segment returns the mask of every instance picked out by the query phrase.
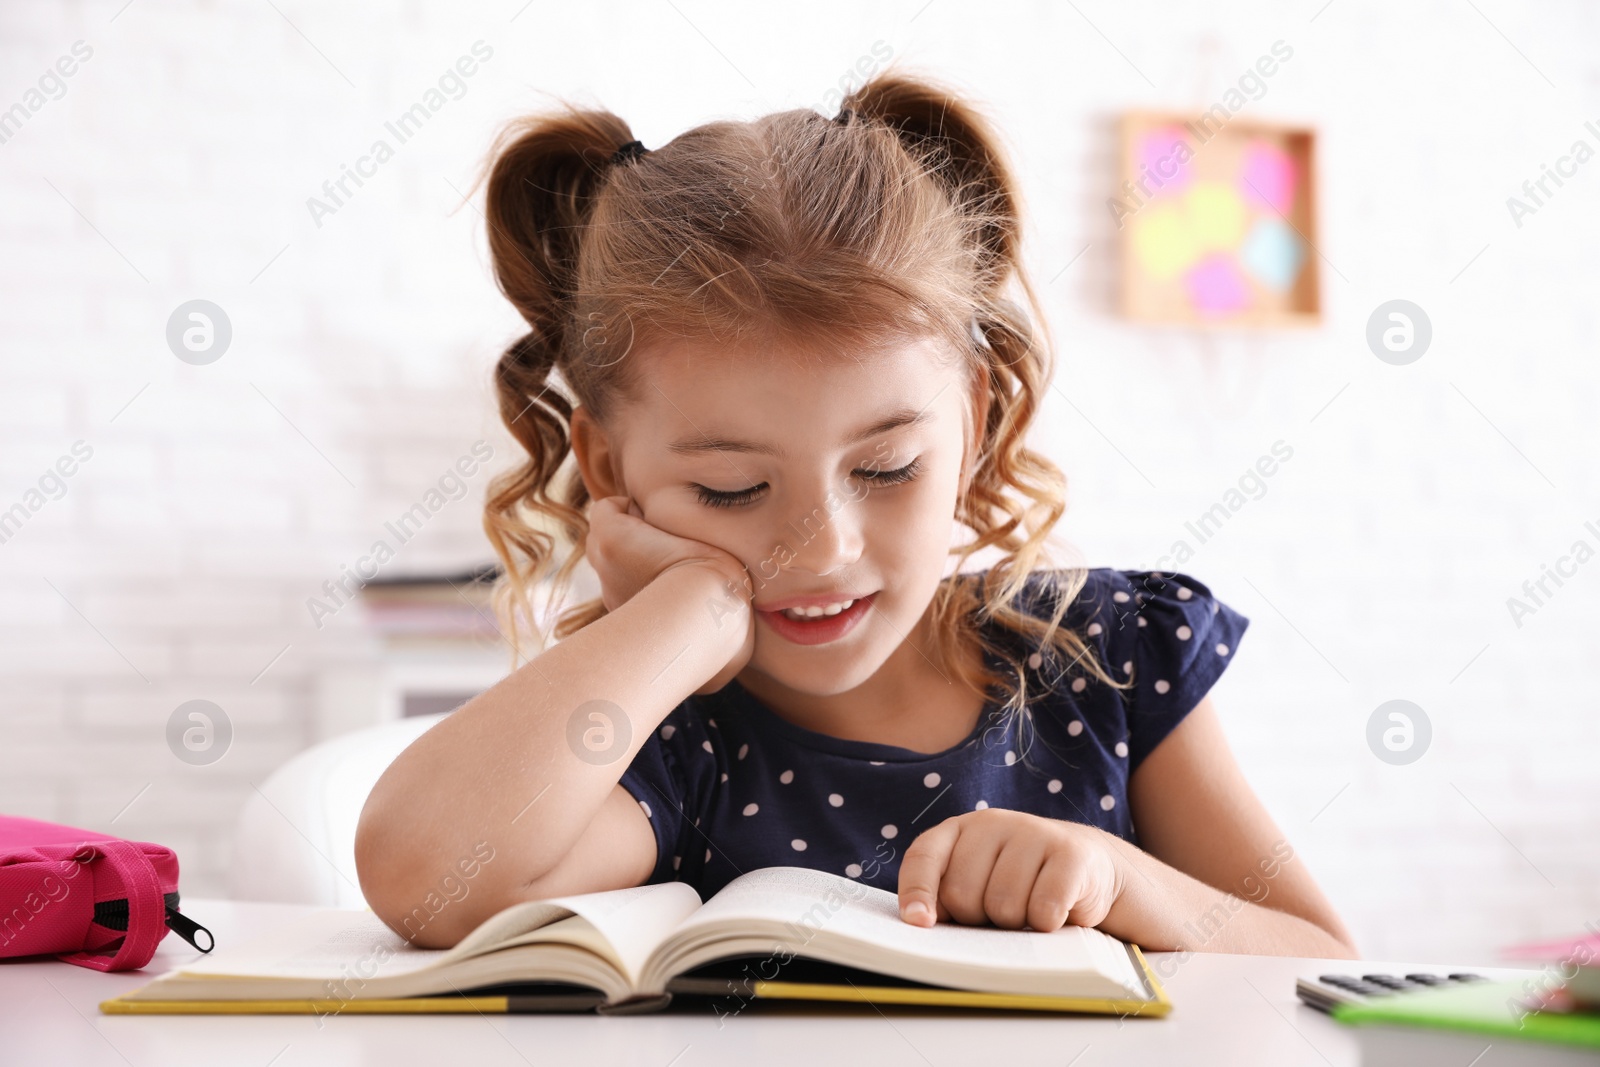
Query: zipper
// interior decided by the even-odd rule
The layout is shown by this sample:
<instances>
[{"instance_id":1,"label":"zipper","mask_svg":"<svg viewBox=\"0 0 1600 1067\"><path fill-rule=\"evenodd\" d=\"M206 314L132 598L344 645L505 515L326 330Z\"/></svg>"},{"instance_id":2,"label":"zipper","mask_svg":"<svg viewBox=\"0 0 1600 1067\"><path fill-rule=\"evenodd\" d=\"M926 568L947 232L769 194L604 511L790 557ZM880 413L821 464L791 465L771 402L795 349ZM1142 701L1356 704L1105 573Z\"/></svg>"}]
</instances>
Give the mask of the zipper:
<instances>
[{"instance_id":1,"label":"zipper","mask_svg":"<svg viewBox=\"0 0 1600 1067\"><path fill-rule=\"evenodd\" d=\"M179 893L175 891L163 895L166 925L194 948L203 953L209 953L214 947L214 938L209 930L178 911ZM94 907L93 922L112 930L126 931L128 926L128 903L125 897L96 903ZM202 947L198 942L196 934L203 934L207 944Z\"/></svg>"}]
</instances>

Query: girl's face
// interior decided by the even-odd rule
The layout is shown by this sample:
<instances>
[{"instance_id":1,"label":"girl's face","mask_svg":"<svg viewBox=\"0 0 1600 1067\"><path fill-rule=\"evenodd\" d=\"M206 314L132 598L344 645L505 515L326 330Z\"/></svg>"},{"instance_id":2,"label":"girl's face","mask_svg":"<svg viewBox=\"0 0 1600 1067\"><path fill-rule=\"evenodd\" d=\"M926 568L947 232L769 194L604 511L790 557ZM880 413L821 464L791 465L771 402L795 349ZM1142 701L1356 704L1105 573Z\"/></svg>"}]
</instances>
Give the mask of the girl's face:
<instances>
[{"instance_id":1,"label":"girl's face","mask_svg":"<svg viewBox=\"0 0 1600 1067\"><path fill-rule=\"evenodd\" d=\"M748 353L685 345L650 352L642 361L636 400L619 405L602 442L591 445L595 470L610 464L614 485L590 487L631 496L654 527L723 549L743 562L754 584L755 644L749 667L790 689L821 696L845 692L868 680L918 625L942 577L949 556L963 469L970 397L964 368L934 340L919 340L876 351L860 360L818 360L770 350ZM774 610L797 597L857 603L829 620L787 624Z\"/></svg>"}]
</instances>

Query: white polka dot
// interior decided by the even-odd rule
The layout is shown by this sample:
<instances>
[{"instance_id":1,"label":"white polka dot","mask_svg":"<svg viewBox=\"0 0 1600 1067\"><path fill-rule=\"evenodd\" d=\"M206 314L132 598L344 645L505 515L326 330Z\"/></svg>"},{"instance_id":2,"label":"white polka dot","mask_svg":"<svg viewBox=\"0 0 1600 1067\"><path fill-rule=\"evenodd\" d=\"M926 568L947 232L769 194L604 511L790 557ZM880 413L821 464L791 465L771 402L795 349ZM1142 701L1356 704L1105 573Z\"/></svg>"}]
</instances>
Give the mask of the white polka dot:
<instances>
[{"instance_id":1,"label":"white polka dot","mask_svg":"<svg viewBox=\"0 0 1600 1067\"><path fill-rule=\"evenodd\" d=\"M1100 623L1094 622L1087 627L1087 634L1092 637L1097 636L1104 631Z\"/></svg>"},{"instance_id":2,"label":"white polka dot","mask_svg":"<svg viewBox=\"0 0 1600 1067\"><path fill-rule=\"evenodd\" d=\"M1069 735L1075 737L1083 733L1084 725L1081 720L1075 719L1069 723L1067 728Z\"/></svg>"},{"instance_id":3,"label":"white polka dot","mask_svg":"<svg viewBox=\"0 0 1600 1067\"><path fill-rule=\"evenodd\" d=\"M1180 587L1177 592L1177 599L1186 601L1192 598L1193 595L1192 590L1186 587Z\"/></svg>"},{"instance_id":4,"label":"white polka dot","mask_svg":"<svg viewBox=\"0 0 1600 1067\"><path fill-rule=\"evenodd\" d=\"M779 775L779 781L784 784L788 784L792 782L794 778L794 773L792 769L786 770Z\"/></svg>"},{"instance_id":5,"label":"white polka dot","mask_svg":"<svg viewBox=\"0 0 1600 1067\"><path fill-rule=\"evenodd\" d=\"M1115 799L1112 795L1106 794L1100 800L1100 805L1103 810L1109 811L1113 809L1115 805Z\"/></svg>"},{"instance_id":6,"label":"white polka dot","mask_svg":"<svg viewBox=\"0 0 1600 1067\"><path fill-rule=\"evenodd\" d=\"M717 729L717 722L713 717L708 720L710 726Z\"/></svg>"},{"instance_id":7,"label":"white polka dot","mask_svg":"<svg viewBox=\"0 0 1600 1067\"><path fill-rule=\"evenodd\" d=\"M750 816L756 813L760 809L757 803L752 802L743 807L743 814L746 816Z\"/></svg>"},{"instance_id":8,"label":"white polka dot","mask_svg":"<svg viewBox=\"0 0 1600 1067\"><path fill-rule=\"evenodd\" d=\"M1230 650L1228 645L1224 643L1218 643L1215 647L1216 653L1220 656L1227 656Z\"/></svg>"},{"instance_id":9,"label":"white polka dot","mask_svg":"<svg viewBox=\"0 0 1600 1067\"><path fill-rule=\"evenodd\" d=\"M831 793L828 798L829 804L834 807L839 807L843 805L844 799L839 793Z\"/></svg>"},{"instance_id":10,"label":"white polka dot","mask_svg":"<svg viewBox=\"0 0 1600 1067\"><path fill-rule=\"evenodd\" d=\"M986 810L989 806L986 800L980 799L975 804L974 810Z\"/></svg>"},{"instance_id":11,"label":"white polka dot","mask_svg":"<svg viewBox=\"0 0 1600 1067\"><path fill-rule=\"evenodd\" d=\"M885 761L869 761L869 764L873 766L883 766Z\"/></svg>"},{"instance_id":12,"label":"white polka dot","mask_svg":"<svg viewBox=\"0 0 1600 1067\"><path fill-rule=\"evenodd\" d=\"M1115 754L1119 757L1127 758L1129 750L1127 743L1123 741L1118 741L1114 748Z\"/></svg>"},{"instance_id":13,"label":"white polka dot","mask_svg":"<svg viewBox=\"0 0 1600 1067\"><path fill-rule=\"evenodd\" d=\"M795 838L791 842L791 847L796 851L804 851L808 844L802 839Z\"/></svg>"},{"instance_id":14,"label":"white polka dot","mask_svg":"<svg viewBox=\"0 0 1600 1067\"><path fill-rule=\"evenodd\" d=\"M660 735L663 739L670 739L676 731L676 726L669 724L661 726Z\"/></svg>"},{"instance_id":15,"label":"white polka dot","mask_svg":"<svg viewBox=\"0 0 1600 1067\"><path fill-rule=\"evenodd\" d=\"M1188 640L1192 635L1192 630L1188 625L1183 625L1178 627L1175 633L1179 640Z\"/></svg>"},{"instance_id":16,"label":"white polka dot","mask_svg":"<svg viewBox=\"0 0 1600 1067\"><path fill-rule=\"evenodd\" d=\"M856 878L860 876L862 872L862 868L859 864L851 863L845 869L847 876L852 878Z\"/></svg>"},{"instance_id":17,"label":"white polka dot","mask_svg":"<svg viewBox=\"0 0 1600 1067\"><path fill-rule=\"evenodd\" d=\"M882 836L886 839L893 839L898 833L897 827L893 824L885 824L880 831Z\"/></svg>"},{"instance_id":18,"label":"white polka dot","mask_svg":"<svg viewBox=\"0 0 1600 1067\"><path fill-rule=\"evenodd\" d=\"M1113 593L1113 600L1117 603L1126 603L1130 599L1127 593L1122 591L1117 591Z\"/></svg>"},{"instance_id":19,"label":"white polka dot","mask_svg":"<svg viewBox=\"0 0 1600 1067\"><path fill-rule=\"evenodd\" d=\"M1071 685L1072 692L1080 693L1084 691L1088 683L1085 678L1080 677L1074 679Z\"/></svg>"},{"instance_id":20,"label":"white polka dot","mask_svg":"<svg viewBox=\"0 0 1600 1067\"><path fill-rule=\"evenodd\" d=\"M729 776L727 772L723 772L720 777L721 782L725 783L729 780Z\"/></svg>"},{"instance_id":21,"label":"white polka dot","mask_svg":"<svg viewBox=\"0 0 1600 1067\"><path fill-rule=\"evenodd\" d=\"M1030 654L1027 660L1028 667L1035 670L1039 669L1042 663L1042 656L1037 652Z\"/></svg>"},{"instance_id":22,"label":"white polka dot","mask_svg":"<svg viewBox=\"0 0 1600 1067\"><path fill-rule=\"evenodd\" d=\"M923 781L925 786L929 788L937 786L940 781L940 775L935 772L931 772L924 777Z\"/></svg>"},{"instance_id":23,"label":"white polka dot","mask_svg":"<svg viewBox=\"0 0 1600 1067\"><path fill-rule=\"evenodd\" d=\"M694 822L694 824L697 828L700 825L701 819L697 817Z\"/></svg>"},{"instance_id":24,"label":"white polka dot","mask_svg":"<svg viewBox=\"0 0 1600 1067\"><path fill-rule=\"evenodd\" d=\"M745 758L748 752L749 746L748 744L742 744L737 754L737 758L741 760Z\"/></svg>"},{"instance_id":25,"label":"white polka dot","mask_svg":"<svg viewBox=\"0 0 1600 1067\"><path fill-rule=\"evenodd\" d=\"M707 849L705 855L705 861L709 862L712 854L710 849Z\"/></svg>"},{"instance_id":26,"label":"white polka dot","mask_svg":"<svg viewBox=\"0 0 1600 1067\"><path fill-rule=\"evenodd\" d=\"M1062 786L1062 782L1058 779L1051 779L1047 785L1047 791L1053 794L1060 793Z\"/></svg>"},{"instance_id":27,"label":"white polka dot","mask_svg":"<svg viewBox=\"0 0 1600 1067\"><path fill-rule=\"evenodd\" d=\"M714 751L712 744L709 740L703 740L702 745L703 749L709 753Z\"/></svg>"},{"instance_id":28,"label":"white polka dot","mask_svg":"<svg viewBox=\"0 0 1600 1067\"><path fill-rule=\"evenodd\" d=\"M1219 613L1220 609L1220 603L1213 600L1212 614L1214 615Z\"/></svg>"},{"instance_id":29,"label":"white polka dot","mask_svg":"<svg viewBox=\"0 0 1600 1067\"><path fill-rule=\"evenodd\" d=\"M1009 749L1005 754L1005 764L1008 766L1015 764L1017 757L1016 753Z\"/></svg>"},{"instance_id":30,"label":"white polka dot","mask_svg":"<svg viewBox=\"0 0 1600 1067\"><path fill-rule=\"evenodd\" d=\"M673 869L679 869L681 865L681 856L676 856L676 854L673 858Z\"/></svg>"},{"instance_id":31,"label":"white polka dot","mask_svg":"<svg viewBox=\"0 0 1600 1067\"><path fill-rule=\"evenodd\" d=\"M1157 694L1166 694L1170 689L1170 683L1164 679L1159 679L1154 684L1154 688Z\"/></svg>"},{"instance_id":32,"label":"white polka dot","mask_svg":"<svg viewBox=\"0 0 1600 1067\"><path fill-rule=\"evenodd\" d=\"M1133 670L1133 662L1130 660L1123 663L1123 673L1127 675L1131 675Z\"/></svg>"},{"instance_id":33,"label":"white polka dot","mask_svg":"<svg viewBox=\"0 0 1600 1067\"><path fill-rule=\"evenodd\" d=\"M652 811L648 804L644 801L640 799L639 804L647 818L652 817Z\"/></svg>"},{"instance_id":34,"label":"white polka dot","mask_svg":"<svg viewBox=\"0 0 1600 1067\"><path fill-rule=\"evenodd\" d=\"M1136 621L1137 626L1142 628L1147 626L1147 620L1143 616L1139 616Z\"/></svg>"}]
</instances>

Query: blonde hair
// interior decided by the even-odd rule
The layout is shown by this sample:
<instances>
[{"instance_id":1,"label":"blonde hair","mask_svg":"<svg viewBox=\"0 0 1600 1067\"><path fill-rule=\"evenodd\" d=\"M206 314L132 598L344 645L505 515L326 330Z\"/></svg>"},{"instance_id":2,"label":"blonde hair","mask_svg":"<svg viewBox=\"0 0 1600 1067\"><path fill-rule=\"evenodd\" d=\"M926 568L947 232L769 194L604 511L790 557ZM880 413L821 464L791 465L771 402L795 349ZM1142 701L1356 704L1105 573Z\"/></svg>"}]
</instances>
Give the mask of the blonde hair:
<instances>
[{"instance_id":1,"label":"blonde hair","mask_svg":"<svg viewBox=\"0 0 1600 1067\"><path fill-rule=\"evenodd\" d=\"M1057 681L1075 667L1118 689L1081 637L1060 621L1086 580L1082 569L1055 569L1045 540L1065 509L1065 476L1024 442L1054 368L1036 297L1019 263L1020 211L1014 180L991 125L955 93L930 80L890 69L848 95L837 120L805 108L699 126L640 156L615 155L634 135L616 114L571 106L511 122L491 149L486 212L493 267L499 286L531 328L504 352L495 370L500 415L528 457L491 483L484 528L505 569L495 599L518 657L532 589L548 578L552 604L560 603L583 553L590 499L581 477L557 478L570 450L570 417L577 402L602 419L638 381L628 352L658 339L798 340L815 350L820 336L842 353L918 336L939 336L962 358L969 384L968 462L955 517L977 535L957 548L957 573L941 582L931 607L937 664L969 663L974 647L988 648L1010 666L1002 678L985 669L962 680L987 694L998 686L1004 710L1027 719L1030 653L1038 651ZM562 612L550 630L559 640L606 614L598 598ZM1043 619L1015 604L1031 574L1042 584ZM968 556L993 547L1002 556L986 573L958 573ZM989 619L1022 639L1016 646L994 644L979 629ZM556 568L557 535L573 548Z\"/></svg>"}]
</instances>

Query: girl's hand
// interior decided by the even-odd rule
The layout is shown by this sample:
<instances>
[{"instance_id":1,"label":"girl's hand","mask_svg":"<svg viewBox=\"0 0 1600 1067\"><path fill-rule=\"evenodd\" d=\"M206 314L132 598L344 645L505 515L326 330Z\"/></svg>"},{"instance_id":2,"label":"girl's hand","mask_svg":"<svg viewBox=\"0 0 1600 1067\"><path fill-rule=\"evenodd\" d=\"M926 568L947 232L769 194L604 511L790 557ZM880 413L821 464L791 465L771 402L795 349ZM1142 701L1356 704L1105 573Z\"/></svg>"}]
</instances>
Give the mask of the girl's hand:
<instances>
[{"instance_id":1,"label":"girl's hand","mask_svg":"<svg viewBox=\"0 0 1600 1067\"><path fill-rule=\"evenodd\" d=\"M636 502L623 495L596 499L590 511L590 530L585 546L586 557L599 577L602 603L613 612L666 571L683 566L699 566L720 576L720 587L708 606L720 629L742 623L743 631L730 637L730 641L742 638L727 665L696 694L710 693L721 689L746 666L753 650L755 615L750 603L754 588L745 566L734 556L715 546L669 533L647 522Z\"/></svg>"},{"instance_id":2,"label":"girl's hand","mask_svg":"<svg viewBox=\"0 0 1600 1067\"><path fill-rule=\"evenodd\" d=\"M1124 873L1116 852L1105 839L1109 835L1095 827L1003 809L988 808L949 818L918 836L904 854L899 874L900 917L913 925L932 926L937 920L1018 929L1025 923L1036 931L1051 932L1068 923L1092 928L1103 922L1121 893Z\"/></svg>"}]
</instances>

